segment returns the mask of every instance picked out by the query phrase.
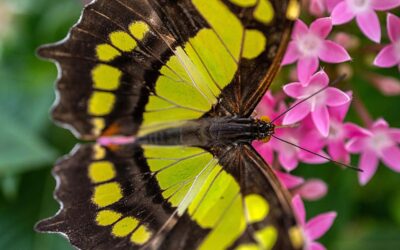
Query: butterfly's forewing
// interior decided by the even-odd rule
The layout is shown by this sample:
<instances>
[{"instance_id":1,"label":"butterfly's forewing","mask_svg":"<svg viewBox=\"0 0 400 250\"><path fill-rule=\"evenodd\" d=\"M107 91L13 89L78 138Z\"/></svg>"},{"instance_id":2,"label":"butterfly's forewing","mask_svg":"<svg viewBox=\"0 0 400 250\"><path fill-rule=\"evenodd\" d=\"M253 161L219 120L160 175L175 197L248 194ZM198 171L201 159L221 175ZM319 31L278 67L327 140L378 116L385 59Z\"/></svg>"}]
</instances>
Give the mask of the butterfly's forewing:
<instances>
[{"instance_id":1,"label":"butterfly's forewing","mask_svg":"<svg viewBox=\"0 0 400 250\"><path fill-rule=\"evenodd\" d=\"M256 249L300 249L301 239L286 194L271 171L253 149L248 145L227 148L213 154L201 148L180 146L150 146L134 144L109 148L96 145L87 145L79 147L72 155L60 161L53 171L60 182L55 196L64 204L59 213L53 218L40 222L36 227L41 231L59 232L65 234L74 246L84 249L134 249L140 247L170 249L219 249L252 247Z\"/></svg>"},{"instance_id":2,"label":"butterfly's forewing","mask_svg":"<svg viewBox=\"0 0 400 250\"><path fill-rule=\"evenodd\" d=\"M71 31L67 39L57 44L43 47L39 51L40 55L57 61L60 66L61 72L57 85L58 97L53 112L53 118L75 132L79 136L85 139L93 139L103 134L109 135L118 134L130 135L138 133L143 134L204 116L235 115L245 116L251 113L254 107L269 85L276 71L291 25L288 19L288 1L244 1L164 0L99 0L86 7L80 21Z\"/></svg>"}]
</instances>

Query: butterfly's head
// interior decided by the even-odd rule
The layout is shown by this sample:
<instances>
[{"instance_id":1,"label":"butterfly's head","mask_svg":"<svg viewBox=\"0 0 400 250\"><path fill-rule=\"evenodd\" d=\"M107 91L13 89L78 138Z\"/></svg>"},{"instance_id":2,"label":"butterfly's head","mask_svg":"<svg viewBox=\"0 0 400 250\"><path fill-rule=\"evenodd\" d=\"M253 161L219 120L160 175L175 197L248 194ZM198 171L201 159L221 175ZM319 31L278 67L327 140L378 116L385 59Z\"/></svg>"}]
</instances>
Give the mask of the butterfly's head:
<instances>
[{"instance_id":1,"label":"butterfly's head","mask_svg":"<svg viewBox=\"0 0 400 250\"><path fill-rule=\"evenodd\" d=\"M262 117L256 120L257 126L257 140L259 140L266 143L267 142L268 142L275 131L275 125L270 121L269 117L265 116L262 116Z\"/></svg>"}]
</instances>

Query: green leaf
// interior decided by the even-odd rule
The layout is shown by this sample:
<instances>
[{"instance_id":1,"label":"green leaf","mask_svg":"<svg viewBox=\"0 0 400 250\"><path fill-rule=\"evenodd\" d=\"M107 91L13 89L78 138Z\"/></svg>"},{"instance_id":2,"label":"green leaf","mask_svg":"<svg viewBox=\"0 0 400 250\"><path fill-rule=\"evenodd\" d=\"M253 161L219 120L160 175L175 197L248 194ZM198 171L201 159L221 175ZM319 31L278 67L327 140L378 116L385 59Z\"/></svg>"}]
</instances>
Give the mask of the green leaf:
<instances>
[{"instance_id":1,"label":"green leaf","mask_svg":"<svg viewBox=\"0 0 400 250\"><path fill-rule=\"evenodd\" d=\"M19 176L13 175L6 175L6 176L0 179L0 182L1 188L6 199L12 201L10 200L15 200L17 197L18 190L19 186L19 182L20 180Z\"/></svg>"},{"instance_id":2,"label":"green leaf","mask_svg":"<svg viewBox=\"0 0 400 250\"><path fill-rule=\"evenodd\" d=\"M21 186L20 193L15 201L9 202L0 196L0 249L30 250L53 249L61 250L72 249L67 240L58 235L42 234L34 231L34 226L37 221L46 217L50 216L56 212L59 206L52 198L52 194L55 184L48 170L44 171L35 171L22 175L21 180Z\"/></svg>"},{"instance_id":3,"label":"green leaf","mask_svg":"<svg viewBox=\"0 0 400 250\"><path fill-rule=\"evenodd\" d=\"M27 127L14 121L9 117L7 117L4 113L0 112L0 176L8 174L14 174L23 172L27 170L37 168L54 161L56 155L54 150L50 147L34 132Z\"/></svg>"}]
</instances>

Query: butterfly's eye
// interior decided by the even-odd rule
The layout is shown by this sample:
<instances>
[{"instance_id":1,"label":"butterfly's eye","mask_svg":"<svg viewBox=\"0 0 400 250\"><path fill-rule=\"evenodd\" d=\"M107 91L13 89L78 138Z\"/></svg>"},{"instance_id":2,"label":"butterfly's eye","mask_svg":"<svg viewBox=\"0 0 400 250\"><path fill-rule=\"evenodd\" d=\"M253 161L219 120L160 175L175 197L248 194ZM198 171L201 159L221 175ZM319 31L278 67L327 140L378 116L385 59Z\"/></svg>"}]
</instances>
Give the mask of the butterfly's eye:
<instances>
[{"instance_id":1,"label":"butterfly's eye","mask_svg":"<svg viewBox=\"0 0 400 250\"><path fill-rule=\"evenodd\" d=\"M258 120L256 121L258 129L258 140L259 140L265 143L269 142L269 141L271 137L274 133L275 129L275 125L274 124L270 122L270 118L267 116L263 116Z\"/></svg>"}]
</instances>

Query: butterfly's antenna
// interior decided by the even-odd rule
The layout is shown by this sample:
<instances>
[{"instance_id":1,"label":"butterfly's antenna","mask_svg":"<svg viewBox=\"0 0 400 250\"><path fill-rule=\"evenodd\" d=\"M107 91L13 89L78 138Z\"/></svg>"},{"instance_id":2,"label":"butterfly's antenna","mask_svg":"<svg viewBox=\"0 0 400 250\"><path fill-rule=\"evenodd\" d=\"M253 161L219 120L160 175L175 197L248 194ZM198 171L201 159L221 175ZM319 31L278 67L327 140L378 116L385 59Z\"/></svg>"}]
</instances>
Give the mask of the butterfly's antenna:
<instances>
[{"instance_id":1,"label":"butterfly's antenna","mask_svg":"<svg viewBox=\"0 0 400 250\"><path fill-rule=\"evenodd\" d=\"M346 76L347 75L343 74L336 79L329 85L325 87L324 87L307 97L303 99L286 110L280 114L271 121L271 123L273 123L277 120L279 119L287 113L292 110L299 105L310 99L315 96L327 89L330 85L335 85L339 82L343 80Z\"/></svg>"},{"instance_id":2,"label":"butterfly's antenna","mask_svg":"<svg viewBox=\"0 0 400 250\"><path fill-rule=\"evenodd\" d=\"M275 136L276 135L272 135L272 137L280 141L288 144L305 151L309 153L322 158L329 161L341 166L360 172L363 172L363 170L350 165L348 165L344 163L336 161L330 158L312 151L308 149L302 147L289 141L285 140Z\"/></svg>"},{"instance_id":3,"label":"butterfly's antenna","mask_svg":"<svg viewBox=\"0 0 400 250\"><path fill-rule=\"evenodd\" d=\"M295 128L300 126L300 123L293 123L295 124L281 125L275 126L275 129L288 128Z\"/></svg>"}]
</instances>

